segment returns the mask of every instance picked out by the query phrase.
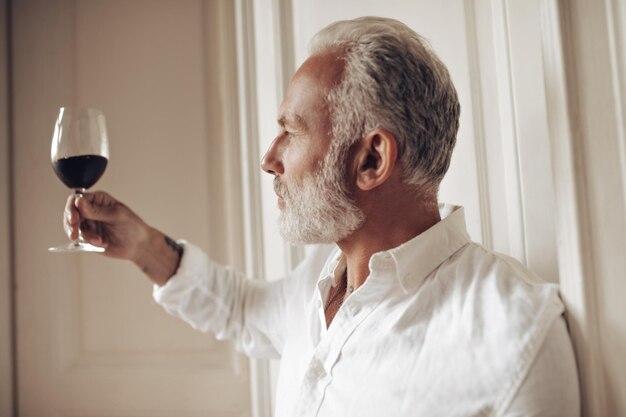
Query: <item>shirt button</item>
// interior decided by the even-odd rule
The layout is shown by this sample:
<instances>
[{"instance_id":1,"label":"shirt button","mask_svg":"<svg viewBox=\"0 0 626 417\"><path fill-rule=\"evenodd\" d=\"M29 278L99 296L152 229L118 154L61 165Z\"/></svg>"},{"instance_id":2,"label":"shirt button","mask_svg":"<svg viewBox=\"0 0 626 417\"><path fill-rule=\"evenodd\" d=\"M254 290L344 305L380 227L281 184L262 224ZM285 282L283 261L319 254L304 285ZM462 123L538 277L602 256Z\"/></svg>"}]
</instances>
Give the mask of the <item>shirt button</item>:
<instances>
[{"instance_id":1,"label":"shirt button","mask_svg":"<svg viewBox=\"0 0 626 417\"><path fill-rule=\"evenodd\" d=\"M321 300L317 300L317 304L316 302L318 309L322 307L322 302Z\"/></svg>"},{"instance_id":2,"label":"shirt button","mask_svg":"<svg viewBox=\"0 0 626 417\"><path fill-rule=\"evenodd\" d=\"M318 378L323 377L326 373L323 365L318 358L316 358L312 360L312 361L309 368L310 375L311 375Z\"/></svg>"}]
</instances>

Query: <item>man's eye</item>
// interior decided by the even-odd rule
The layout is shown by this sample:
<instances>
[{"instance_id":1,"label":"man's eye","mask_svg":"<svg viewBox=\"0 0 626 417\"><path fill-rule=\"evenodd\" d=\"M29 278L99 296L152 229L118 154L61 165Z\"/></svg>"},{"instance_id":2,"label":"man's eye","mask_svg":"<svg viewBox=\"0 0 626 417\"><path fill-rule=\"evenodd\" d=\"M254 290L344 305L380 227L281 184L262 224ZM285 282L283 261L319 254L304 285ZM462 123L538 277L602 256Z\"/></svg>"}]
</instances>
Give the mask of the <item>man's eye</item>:
<instances>
[{"instance_id":1,"label":"man's eye","mask_svg":"<svg viewBox=\"0 0 626 417\"><path fill-rule=\"evenodd\" d=\"M292 139L298 137L299 133L296 131L289 130L285 129L281 129L280 133L278 134L281 136L288 139Z\"/></svg>"}]
</instances>

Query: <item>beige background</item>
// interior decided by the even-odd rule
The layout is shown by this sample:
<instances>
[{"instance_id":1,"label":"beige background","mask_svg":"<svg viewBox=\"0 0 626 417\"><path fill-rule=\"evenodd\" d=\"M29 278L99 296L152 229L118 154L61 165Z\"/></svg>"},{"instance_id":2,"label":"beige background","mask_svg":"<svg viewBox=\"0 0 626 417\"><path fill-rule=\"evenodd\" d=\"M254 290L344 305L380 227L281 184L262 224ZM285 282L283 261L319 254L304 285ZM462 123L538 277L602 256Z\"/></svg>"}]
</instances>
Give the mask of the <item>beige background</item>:
<instances>
[{"instance_id":1,"label":"beige background","mask_svg":"<svg viewBox=\"0 0 626 417\"><path fill-rule=\"evenodd\" d=\"M225 136L220 111L231 99L217 76L225 65L212 58L222 53L217 39L220 2L131 1L127 2L22 1L13 3L13 176L16 238L13 242L16 281L17 371L18 404L20 416L138 415L147 416L249 416L250 402L247 360L233 351L231 344L218 342L169 316L151 300L151 284L134 265L97 256L48 254L46 248L66 241L60 222L65 199L69 193L51 172L49 144L58 106L79 105L100 108L107 117L111 153L107 171L97 186L120 198L149 222L175 237L184 237L204 248L216 260L242 267L241 235L237 211L227 212L231 192L237 191L238 171L224 162L230 151L237 152L238 139Z\"/></svg>"}]
</instances>

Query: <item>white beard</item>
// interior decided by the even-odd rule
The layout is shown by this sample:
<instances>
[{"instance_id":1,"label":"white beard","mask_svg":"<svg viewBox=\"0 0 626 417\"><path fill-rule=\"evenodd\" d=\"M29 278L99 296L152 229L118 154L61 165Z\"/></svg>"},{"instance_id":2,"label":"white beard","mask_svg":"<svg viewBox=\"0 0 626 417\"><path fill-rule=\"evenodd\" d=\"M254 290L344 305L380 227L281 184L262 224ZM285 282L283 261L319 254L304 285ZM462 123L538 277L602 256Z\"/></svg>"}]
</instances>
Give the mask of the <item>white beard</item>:
<instances>
[{"instance_id":1,"label":"white beard","mask_svg":"<svg viewBox=\"0 0 626 417\"><path fill-rule=\"evenodd\" d=\"M300 183L284 184L276 177L274 181L274 189L277 195L283 198L285 206L281 211L279 219L279 228L282 237L293 244L316 244L337 242L347 237L361 226L365 219L364 215L348 196L347 191L342 187L343 179L340 161L345 161L345 149L331 147L323 162L320 170L305 176Z\"/></svg>"}]
</instances>

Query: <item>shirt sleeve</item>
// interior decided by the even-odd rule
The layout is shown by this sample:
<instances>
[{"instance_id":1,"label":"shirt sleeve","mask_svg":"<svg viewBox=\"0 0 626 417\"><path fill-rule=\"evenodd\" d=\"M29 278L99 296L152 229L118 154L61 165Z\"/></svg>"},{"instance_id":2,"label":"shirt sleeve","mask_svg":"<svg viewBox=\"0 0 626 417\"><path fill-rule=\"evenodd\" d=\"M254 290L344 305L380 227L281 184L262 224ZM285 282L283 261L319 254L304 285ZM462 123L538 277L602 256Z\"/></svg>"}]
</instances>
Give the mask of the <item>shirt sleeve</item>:
<instances>
[{"instance_id":1,"label":"shirt sleeve","mask_svg":"<svg viewBox=\"0 0 626 417\"><path fill-rule=\"evenodd\" d=\"M285 290L296 280L288 278L272 282L246 279L243 275L229 268L214 263L197 247L184 241L179 241L184 247L184 253L177 271L163 286L154 286L153 297L168 313L185 321L197 330L214 333L216 338L232 340L238 349L249 356L267 358L279 358L285 337L284 313L286 306Z\"/></svg>"},{"instance_id":2,"label":"shirt sleeve","mask_svg":"<svg viewBox=\"0 0 626 417\"><path fill-rule=\"evenodd\" d=\"M575 417L580 416L580 398L577 371L574 355L571 343L563 317L559 317L552 326L529 372L507 410L501 417Z\"/></svg>"}]
</instances>

